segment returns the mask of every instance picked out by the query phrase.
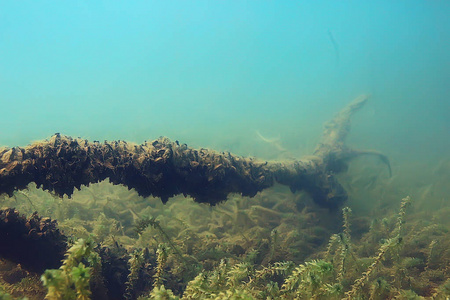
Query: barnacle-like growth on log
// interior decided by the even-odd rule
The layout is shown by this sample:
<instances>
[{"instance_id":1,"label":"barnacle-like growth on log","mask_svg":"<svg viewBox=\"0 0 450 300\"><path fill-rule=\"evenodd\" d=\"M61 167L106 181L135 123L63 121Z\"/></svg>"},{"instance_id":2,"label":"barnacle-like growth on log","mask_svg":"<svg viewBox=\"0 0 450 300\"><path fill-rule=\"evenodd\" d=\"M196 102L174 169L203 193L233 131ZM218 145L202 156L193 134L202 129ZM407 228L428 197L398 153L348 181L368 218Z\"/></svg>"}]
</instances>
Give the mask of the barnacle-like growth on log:
<instances>
[{"instance_id":1,"label":"barnacle-like growth on log","mask_svg":"<svg viewBox=\"0 0 450 300\"><path fill-rule=\"evenodd\" d=\"M343 143L349 131L350 118L367 100L368 96L359 96L326 125L322 141L316 149L312 157L289 161L263 161L251 158L240 157L227 152L218 152L206 149L191 149L185 144L180 144L163 137L140 145L119 141L99 143L56 134L48 140L37 142L26 147L0 148L0 192L12 195L15 190L23 189L31 182L35 182L37 186L61 196L65 194L71 196L75 188L108 179L114 184L122 184L135 189L140 195L160 197L164 203L171 197L178 194L190 195L198 202L206 202L213 205L226 199L228 194L237 193L252 197L258 192L271 186L276 182L289 186L292 191L303 190L309 193L318 204L330 208L338 207L347 197L343 188L335 178L335 174L344 171L350 159L363 154L377 155L389 166L387 157L375 151L358 151L347 148Z\"/></svg>"}]
</instances>

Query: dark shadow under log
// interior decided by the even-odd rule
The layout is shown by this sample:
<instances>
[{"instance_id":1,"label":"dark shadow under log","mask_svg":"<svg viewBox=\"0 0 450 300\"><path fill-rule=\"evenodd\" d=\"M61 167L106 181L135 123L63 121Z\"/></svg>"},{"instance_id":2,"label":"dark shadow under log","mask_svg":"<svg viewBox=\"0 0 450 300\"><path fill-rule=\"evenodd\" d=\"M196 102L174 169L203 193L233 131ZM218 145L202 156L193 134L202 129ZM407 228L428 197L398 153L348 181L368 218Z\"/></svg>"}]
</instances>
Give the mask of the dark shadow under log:
<instances>
[{"instance_id":1,"label":"dark shadow under log","mask_svg":"<svg viewBox=\"0 0 450 300\"><path fill-rule=\"evenodd\" d=\"M164 203L171 197L178 194L190 195L198 202L205 202L213 205L226 199L228 194L237 193L252 197L258 192L271 186L276 182L289 186L292 191L303 190L309 193L318 204L331 208L339 206L348 197L334 175L345 170L349 160L362 154L375 154L389 165L387 158L376 151L356 151L348 148L343 144L350 127L350 116L366 102L368 96L360 96L345 108L330 122L326 126L323 138L312 156L298 160L279 162L271 162L236 156L227 152L218 152L206 149L192 149L185 145L162 138L139 145L122 141L106 142L102 143L73 138L56 134L46 141L36 142L26 147L0 148L0 192L12 195L15 190L25 188L31 182L35 182L37 186L61 196L65 194L71 196L75 188L101 181L107 178L114 184L122 184L135 189L140 195L160 197Z\"/></svg>"}]
</instances>

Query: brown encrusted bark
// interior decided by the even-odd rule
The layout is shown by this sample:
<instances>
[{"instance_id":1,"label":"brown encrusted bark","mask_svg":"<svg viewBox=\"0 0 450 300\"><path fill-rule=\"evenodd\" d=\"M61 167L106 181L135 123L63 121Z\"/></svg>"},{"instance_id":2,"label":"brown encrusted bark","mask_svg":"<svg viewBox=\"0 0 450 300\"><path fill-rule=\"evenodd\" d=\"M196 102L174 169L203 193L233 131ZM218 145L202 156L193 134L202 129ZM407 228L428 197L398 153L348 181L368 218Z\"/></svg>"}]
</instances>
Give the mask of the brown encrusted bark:
<instances>
[{"instance_id":1,"label":"brown encrusted bark","mask_svg":"<svg viewBox=\"0 0 450 300\"><path fill-rule=\"evenodd\" d=\"M347 161L355 156L362 154L375 154L385 159L380 153L348 150L344 145L344 140L348 132L350 116L366 102L367 96L361 96L351 103L327 125L322 142L317 148L313 156L302 160L281 162L270 162L236 156L226 152L219 153L215 151L204 149L196 150L163 137L140 145L119 141L99 143L55 134L48 140L35 143L26 147L0 148L0 193L12 194L14 190L25 188L32 181L45 190L52 191L60 196L66 194L70 196L74 189L109 178L113 184L122 184L135 189L142 196L152 195L161 198L164 203L171 197L178 194L190 195L198 202L205 202L215 204L225 199L230 192L252 197L258 192L273 185L275 181L290 187L292 191L304 190L310 193L315 201L323 206L336 207L346 199L346 193L335 178L335 173L345 170Z\"/></svg>"},{"instance_id":2,"label":"brown encrusted bark","mask_svg":"<svg viewBox=\"0 0 450 300\"><path fill-rule=\"evenodd\" d=\"M49 268L58 268L60 265L66 251L66 238L59 230L55 221L48 218L41 218L35 212L28 219L12 208L0 210L0 257L5 258L22 265L25 269L40 273Z\"/></svg>"}]
</instances>

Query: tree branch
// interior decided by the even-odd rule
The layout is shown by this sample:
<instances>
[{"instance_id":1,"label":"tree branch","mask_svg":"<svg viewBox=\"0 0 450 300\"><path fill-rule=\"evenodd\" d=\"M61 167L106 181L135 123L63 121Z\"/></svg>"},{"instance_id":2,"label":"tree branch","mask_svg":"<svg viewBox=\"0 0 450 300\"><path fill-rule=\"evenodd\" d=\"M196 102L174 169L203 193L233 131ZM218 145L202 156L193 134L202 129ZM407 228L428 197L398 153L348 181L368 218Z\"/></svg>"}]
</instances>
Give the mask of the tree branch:
<instances>
[{"instance_id":1,"label":"tree branch","mask_svg":"<svg viewBox=\"0 0 450 300\"><path fill-rule=\"evenodd\" d=\"M345 191L335 178L335 174L345 170L349 160L361 154L366 154L371 151L356 151L347 148L343 143L350 129L350 118L367 100L368 96L359 96L326 125L322 141L316 149L313 156L299 160L279 162L271 162L237 156L227 152L218 152L206 149L191 149L185 144L180 144L163 137L140 145L119 141L99 143L55 134L48 140L37 142L25 147L0 148L0 193L13 194L14 190L23 189L31 182L60 196L73 194L74 188L80 189L81 185L88 185L108 178L114 184L122 184L134 189L142 196L152 195L161 198L164 203L171 197L178 194L190 195L198 202L205 202L213 205L226 199L228 194L237 193L252 197L258 192L271 186L276 182L290 187L292 191L303 190L309 193L318 204L329 207L338 207L347 197Z\"/></svg>"}]
</instances>

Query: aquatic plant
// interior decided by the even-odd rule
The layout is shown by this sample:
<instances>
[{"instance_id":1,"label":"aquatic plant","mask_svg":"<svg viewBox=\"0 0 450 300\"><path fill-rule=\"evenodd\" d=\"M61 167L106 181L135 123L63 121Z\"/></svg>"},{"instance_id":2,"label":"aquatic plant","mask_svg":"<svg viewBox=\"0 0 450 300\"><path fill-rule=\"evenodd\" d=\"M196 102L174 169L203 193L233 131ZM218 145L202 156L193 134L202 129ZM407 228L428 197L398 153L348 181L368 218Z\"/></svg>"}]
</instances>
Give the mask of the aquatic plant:
<instances>
[{"instance_id":1,"label":"aquatic plant","mask_svg":"<svg viewBox=\"0 0 450 300\"><path fill-rule=\"evenodd\" d=\"M348 255L351 251L351 244L350 225L349 218L352 212L350 208L349 207L345 207L342 211L344 223L343 221L343 231L341 235L339 235L340 247L341 247L340 256L340 260L338 274L337 276L339 281L343 281L345 274L345 266Z\"/></svg>"},{"instance_id":2,"label":"aquatic plant","mask_svg":"<svg viewBox=\"0 0 450 300\"><path fill-rule=\"evenodd\" d=\"M346 287L350 289L345 294L346 299L351 299L359 293L361 288L375 272L377 266L385 257L388 251L393 251L401 241L402 231L406 209L410 202L410 197L403 198L392 235L380 248L378 252L361 276L349 288L346 282L348 281L344 266L345 260L351 248L350 223L349 219L351 211L348 207L343 209L343 233L331 236L326 257L331 255L333 244L337 243L340 248L336 250L340 258L337 263L339 270L335 272L333 263L322 260L314 260L303 263L294 268L292 262L281 262L259 269L247 262L230 265L229 260L221 260L220 264L212 271L201 273L186 286L182 299L220 299L226 297L236 296L236 299L241 299L238 293L243 293L243 299L257 299L270 298L275 299L280 297L300 299L315 298L341 298ZM382 279L377 279L371 286L369 293L374 295L391 294L390 286ZM284 278L281 288L276 281L269 280L278 277Z\"/></svg>"},{"instance_id":3,"label":"aquatic plant","mask_svg":"<svg viewBox=\"0 0 450 300\"><path fill-rule=\"evenodd\" d=\"M332 277L333 267L331 263L321 260L304 263L295 268L290 276L286 278L281 290L282 293L287 294L295 295L296 298L305 298L318 297L326 295L332 295L342 289L325 283Z\"/></svg>"},{"instance_id":4,"label":"aquatic plant","mask_svg":"<svg viewBox=\"0 0 450 300\"><path fill-rule=\"evenodd\" d=\"M402 241L402 230L404 222L404 217L406 213L406 208L411 202L409 195L408 197L402 199L400 210L398 214L396 226L392 234L393 236L385 241L383 245L380 248L372 263L363 274L361 277L356 280L352 286L350 291L346 292L346 299L353 299L356 295L373 273L384 258L387 252L400 245Z\"/></svg>"},{"instance_id":5,"label":"aquatic plant","mask_svg":"<svg viewBox=\"0 0 450 300\"><path fill-rule=\"evenodd\" d=\"M160 300L176 300L180 299L179 297L174 295L172 291L170 289L168 290L165 289L164 285L159 285L161 286L155 286L151 292L148 298L141 297L137 298L143 300L145 299Z\"/></svg>"},{"instance_id":6,"label":"aquatic plant","mask_svg":"<svg viewBox=\"0 0 450 300\"><path fill-rule=\"evenodd\" d=\"M138 221L135 226L135 232L139 235L141 235L144 230L149 226L155 228L158 232L169 245L174 252L181 260L186 262L185 258L183 256L178 248L173 242L172 240L160 224L160 222L156 220L157 219L153 217L151 218L143 218ZM159 250L160 246L158 246Z\"/></svg>"},{"instance_id":7,"label":"aquatic plant","mask_svg":"<svg viewBox=\"0 0 450 300\"><path fill-rule=\"evenodd\" d=\"M0 300L12 300L13 298L7 293L0 291Z\"/></svg>"},{"instance_id":8,"label":"aquatic plant","mask_svg":"<svg viewBox=\"0 0 450 300\"><path fill-rule=\"evenodd\" d=\"M127 277L125 296L126 299L133 299L135 295L136 286L139 279L139 273L144 264L146 260L146 253L147 249L135 249L131 255L128 261L129 267L129 273Z\"/></svg>"},{"instance_id":9,"label":"aquatic plant","mask_svg":"<svg viewBox=\"0 0 450 300\"><path fill-rule=\"evenodd\" d=\"M68 249L66 256L61 267L57 269L46 270L41 278L43 284L48 290L46 297L46 299L53 300L66 299L89 300L91 295L90 286L90 280L94 271L99 271L101 267L100 256L93 250L93 241L89 239L89 240L80 239Z\"/></svg>"},{"instance_id":10,"label":"aquatic plant","mask_svg":"<svg viewBox=\"0 0 450 300\"><path fill-rule=\"evenodd\" d=\"M97 243L101 243L111 236L118 235L119 233L119 229L118 231L119 226L117 221L113 219L107 218L105 214L104 213L100 213L98 217L93 223L93 227L92 233L93 237Z\"/></svg>"},{"instance_id":11,"label":"aquatic plant","mask_svg":"<svg viewBox=\"0 0 450 300\"><path fill-rule=\"evenodd\" d=\"M163 282L164 267L165 268L168 256L168 250L166 246L167 245L161 244L158 246L157 253L157 265L156 272L154 276L154 287L159 287Z\"/></svg>"},{"instance_id":12,"label":"aquatic plant","mask_svg":"<svg viewBox=\"0 0 450 300\"><path fill-rule=\"evenodd\" d=\"M437 290L435 294L434 292L433 298L435 299L439 299L440 297L447 299L450 297L450 279L449 277Z\"/></svg>"},{"instance_id":13,"label":"aquatic plant","mask_svg":"<svg viewBox=\"0 0 450 300\"><path fill-rule=\"evenodd\" d=\"M95 193L96 205L85 219L69 218L61 223L82 229L83 237L96 230L103 239L103 249L110 249L105 253L104 272L116 272L112 265L122 261L120 281L109 277L105 283L115 297L149 298L216 299L226 298L267 299L294 298L342 299L355 288L354 297L358 298L382 299L398 297L442 297L447 294L449 272L446 267L450 261L450 241L447 237L449 229L445 213L440 212L430 216L423 213L406 210L408 204L403 200L399 213L376 213L370 218L361 216L357 208L352 215L349 208L344 208L341 219L334 213L312 206L304 194L291 195L282 189L265 191L254 198L236 196L218 207L209 207L193 203L191 199L178 198L164 206L156 199L138 197L135 192L105 183L91 186L92 191L83 190L71 200L77 208L80 203L91 203ZM158 244L165 244L167 257L159 269L157 261ZM151 220L143 229L138 239L133 225L146 218ZM151 225L155 220L178 249L178 256L158 226ZM120 228L113 234L103 225L113 224L116 218ZM122 249L116 259L110 259L109 252ZM32 202L38 197L34 189L27 192ZM13 286L2 283L9 295L18 284ZM289 282L295 282L294 278L302 278L291 289L287 288ZM29 203L25 198L19 204L29 208ZM91 298L97 290L90 284ZM333 267L320 272L320 265ZM90 283L95 282L94 272L89 279ZM276 221L265 220L269 216L276 217ZM148 256L144 254L146 246L150 251ZM93 267L83 261L85 268ZM341 232L335 233L339 227L342 222ZM122 248L122 244L129 249L128 253ZM115 289L110 284L124 287ZM156 277L161 284L154 285ZM363 284L357 285L359 279Z\"/></svg>"}]
</instances>

